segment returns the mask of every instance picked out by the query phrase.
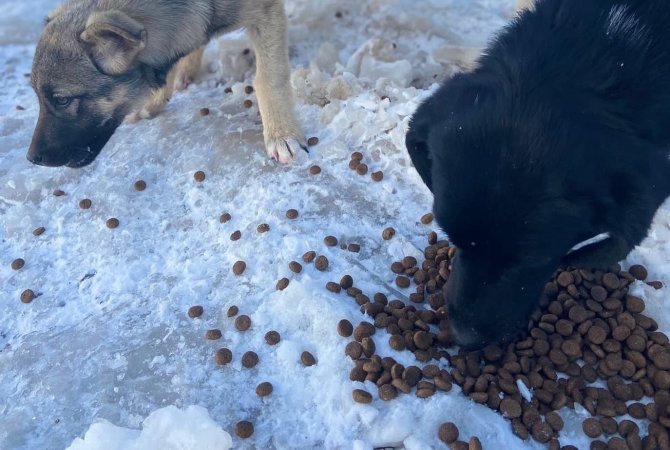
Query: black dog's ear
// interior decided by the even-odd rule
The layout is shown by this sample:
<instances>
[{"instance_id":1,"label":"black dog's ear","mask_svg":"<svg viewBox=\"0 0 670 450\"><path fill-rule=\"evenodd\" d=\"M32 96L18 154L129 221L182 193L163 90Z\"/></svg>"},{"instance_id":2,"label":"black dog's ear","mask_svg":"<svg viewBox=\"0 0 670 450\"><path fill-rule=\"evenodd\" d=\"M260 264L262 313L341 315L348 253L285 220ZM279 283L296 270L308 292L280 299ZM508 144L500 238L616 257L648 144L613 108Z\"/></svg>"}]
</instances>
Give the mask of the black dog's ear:
<instances>
[{"instance_id":1,"label":"black dog's ear","mask_svg":"<svg viewBox=\"0 0 670 450\"><path fill-rule=\"evenodd\" d=\"M411 119L408 132L405 141L407 149L413 164L425 184L432 191L432 179L431 174L432 166L432 162L427 142L428 134L430 128L428 122L418 112Z\"/></svg>"},{"instance_id":2,"label":"black dog's ear","mask_svg":"<svg viewBox=\"0 0 670 450\"><path fill-rule=\"evenodd\" d=\"M81 33L80 37L87 47L91 58L100 71L108 75L120 75L129 71L136 62L138 54L146 47L147 33L143 25L121 11L113 11L93 12L88 19L86 29Z\"/></svg>"}]
</instances>

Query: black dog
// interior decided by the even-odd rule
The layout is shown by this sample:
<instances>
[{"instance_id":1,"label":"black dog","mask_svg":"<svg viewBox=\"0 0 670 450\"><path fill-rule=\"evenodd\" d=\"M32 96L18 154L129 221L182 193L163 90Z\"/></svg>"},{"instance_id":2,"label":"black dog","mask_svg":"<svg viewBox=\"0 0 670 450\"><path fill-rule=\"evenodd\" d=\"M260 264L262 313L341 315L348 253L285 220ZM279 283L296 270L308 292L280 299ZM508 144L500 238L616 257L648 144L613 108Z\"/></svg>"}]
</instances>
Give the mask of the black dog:
<instances>
[{"instance_id":1,"label":"black dog","mask_svg":"<svg viewBox=\"0 0 670 450\"><path fill-rule=\"evenodd\" d=\"M411 121L406 145L417 170L434 195L434 211L438 222L458 249L445 295L456 342L473 348L509 339L526 326L545 283L559 266L608 267L622 259L645 237L657 209L670 194L670 10L665 0L539 0L534 11L524 12L491 43L474 71L454 76L418 109ZM572 250L581 242L605 232L609 238Z\"/></svg>"}]
</instances>

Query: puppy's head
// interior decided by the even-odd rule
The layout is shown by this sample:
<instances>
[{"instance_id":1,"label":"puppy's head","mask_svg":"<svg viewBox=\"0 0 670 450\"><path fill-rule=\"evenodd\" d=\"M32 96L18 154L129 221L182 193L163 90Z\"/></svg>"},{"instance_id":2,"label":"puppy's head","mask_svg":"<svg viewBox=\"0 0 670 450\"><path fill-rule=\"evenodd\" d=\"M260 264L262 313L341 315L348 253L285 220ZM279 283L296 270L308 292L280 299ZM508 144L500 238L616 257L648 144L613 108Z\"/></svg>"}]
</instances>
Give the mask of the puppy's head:
<instances>
[{"instance_id":1,"label":"puppy's head","mask_svg":"<svg viewBox=\"0 0 670 450\"><path fill-rule=\"evenodd\" d=\"M91 163L108 141L125 116L135 108L155 86L147 75L147 68L137 60L146 43L146 32L142 25L119 11L95 12L89 14L79 10L75 1L71 7L61 7L51 14L37 47L32 70L32 85L38 97L40 108L39 117L27 157L33 163L45 166L58 166L81 167Z\"/></svg>"},{"instance_id":2,"label":"puppy's head","mask_svg":"<svg viewBox=\"0 0 670 450\"><path fill-rule=\"evenodd\" d=\"M460 345L473 348L493 343L505 343L526 329L530 315L539 302L543 287L573 246L594 234L590 224L587 206L575 197L569 199L564 190L564 168L559 166L547 167L545 149L538 140L524 139L518 128L497 115L485 117L456 118L432 134L430 145L433 150L432 180L435 218L457 249L445 295L454 338Z\"/></svg>"}]
</instances>

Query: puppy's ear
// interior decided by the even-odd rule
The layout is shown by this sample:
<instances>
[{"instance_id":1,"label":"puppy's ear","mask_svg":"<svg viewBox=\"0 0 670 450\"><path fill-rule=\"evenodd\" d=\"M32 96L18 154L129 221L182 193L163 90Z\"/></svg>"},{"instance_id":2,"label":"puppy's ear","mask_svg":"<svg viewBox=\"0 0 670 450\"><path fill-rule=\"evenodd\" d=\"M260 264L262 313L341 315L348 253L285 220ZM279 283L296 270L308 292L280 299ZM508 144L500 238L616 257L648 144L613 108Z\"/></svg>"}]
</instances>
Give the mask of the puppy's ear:
<instances>
[{"instance_id":1,"label":"puppy's ear","mask_svg":"<svg viewBox=\"0 0 670 450\"><path fill-rule=\"evenodd\" d=\"M136 62L138 54L146 47L147 33L143 25L120 11L112 10L113 11L94 12L89 16L86 27L80 37L87 47L89 54L95 65L104 73L108 75L119 75L128 72Z\"/></svg>"}]
</instances>

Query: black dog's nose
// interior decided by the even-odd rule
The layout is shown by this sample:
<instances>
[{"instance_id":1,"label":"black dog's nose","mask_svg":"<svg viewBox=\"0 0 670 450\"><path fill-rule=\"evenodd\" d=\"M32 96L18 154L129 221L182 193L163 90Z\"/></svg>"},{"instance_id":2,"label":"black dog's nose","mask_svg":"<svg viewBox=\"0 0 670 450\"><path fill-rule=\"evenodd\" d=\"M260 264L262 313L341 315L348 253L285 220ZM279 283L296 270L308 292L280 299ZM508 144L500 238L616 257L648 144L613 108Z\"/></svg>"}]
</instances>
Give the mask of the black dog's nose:
<instances>
[{"instance_id":1,"label":"black dog's nose","mask_svg":"<svg viewBox=\"0 0 670 450\"><path fill-rule=\"evenodd\" d=\"M30 162L37 165L42 165L43 159L43 157L39 155L26 154L28 155L26 156L29 162Z\"/></svg>"}]
</instances>

